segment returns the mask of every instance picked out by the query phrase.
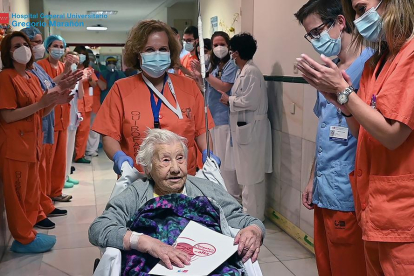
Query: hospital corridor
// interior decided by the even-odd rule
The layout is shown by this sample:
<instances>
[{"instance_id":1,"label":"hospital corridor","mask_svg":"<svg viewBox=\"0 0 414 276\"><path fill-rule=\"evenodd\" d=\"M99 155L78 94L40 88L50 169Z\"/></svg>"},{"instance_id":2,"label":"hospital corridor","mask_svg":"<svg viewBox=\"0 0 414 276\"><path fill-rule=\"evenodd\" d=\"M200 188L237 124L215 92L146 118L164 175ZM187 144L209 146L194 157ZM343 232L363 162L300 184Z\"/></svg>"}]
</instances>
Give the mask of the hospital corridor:
<instances>
[{"instance_id":1,"label":"hospital corridor","mask_svg":"<svg viewBox=\"0 0 414 276\"><path fill-rule=\"evenodd\" d=\"M34 0L0 0L0 276L151 276L414 276L414 0Z\"/></svg>"}]
</instances>

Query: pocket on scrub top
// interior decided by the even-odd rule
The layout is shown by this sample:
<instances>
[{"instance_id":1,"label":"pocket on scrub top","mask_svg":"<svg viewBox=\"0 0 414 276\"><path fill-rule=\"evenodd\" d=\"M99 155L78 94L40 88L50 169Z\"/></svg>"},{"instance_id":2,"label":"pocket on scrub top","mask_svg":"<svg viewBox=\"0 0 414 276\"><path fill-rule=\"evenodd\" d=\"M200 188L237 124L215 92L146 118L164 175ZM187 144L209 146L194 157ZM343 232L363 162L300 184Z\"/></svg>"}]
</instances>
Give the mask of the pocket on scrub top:
<instances>
[{"instance_id":1,"label":"pocket on scrub top","mask_svg":"<svg viewBox=\"0 0 414 276\"><path fill-rule=\"evenodd\" d=\"M337 200L341 202L348 203L353 203L353 194L351 186L349 174L352 172L354 166L352 162L340 161L336 161L332 166L332 171L331 171L333 178L333 182L334 194Z\"/></svg>"},{"instance_id":2,"label":"pocket on scrub top","mask_svg":"<svg viewBox=\"0 0 414 276\"><path fill-rule=\"evenodd\" d=\"M236 131L237 143L241 145L245 145L250 143L252 139L252 133L254 126L254 122L241 126L237 126L236 129Z\"/></svg>"},{"instance_id":3,"label":"pocket on scrub top","mask_svg":"<svg viewBox=\"0 0 414 276\"><path fill-rule=\"evenodd\" d=\"M414 226L414 174L409 175L393 176L371 176L369 180L369 206L370 220L374 228L381 230L402 231L408 232L412 230Z\"/></svg>"},{"instance_id":4,"label":"pocket on scrub top","mask_svg":"<svg viewBox=\"0 0 414 276\"><path fill-rule=\"evenodd\" d=\"M36 158L36 139L34 131L24 131L16 129L14 130L10 130L7 134L6 156L5 157L9 159L21 161L26 162L35 162Z\"/></svg>"}]
</instances>

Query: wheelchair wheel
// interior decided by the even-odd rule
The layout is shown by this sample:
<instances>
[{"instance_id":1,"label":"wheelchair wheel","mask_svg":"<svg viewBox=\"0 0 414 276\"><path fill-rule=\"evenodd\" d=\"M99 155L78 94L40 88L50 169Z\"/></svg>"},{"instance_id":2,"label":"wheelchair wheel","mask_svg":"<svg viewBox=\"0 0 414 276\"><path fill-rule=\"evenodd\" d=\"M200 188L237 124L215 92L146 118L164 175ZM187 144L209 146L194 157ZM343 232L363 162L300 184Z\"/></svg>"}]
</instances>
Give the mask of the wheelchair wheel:
<instances>
[{"instance_id":1,"label":"wheelchair wheel","mask_svg":"<svg viewBox=\"0 0 414 276\"><path fill-rule=\"evenodd\" d=\"M95 258L94 264L93 271L94 273L100 261L100 259L98 258L96 260Z\"/></svg>"}]
</instances>

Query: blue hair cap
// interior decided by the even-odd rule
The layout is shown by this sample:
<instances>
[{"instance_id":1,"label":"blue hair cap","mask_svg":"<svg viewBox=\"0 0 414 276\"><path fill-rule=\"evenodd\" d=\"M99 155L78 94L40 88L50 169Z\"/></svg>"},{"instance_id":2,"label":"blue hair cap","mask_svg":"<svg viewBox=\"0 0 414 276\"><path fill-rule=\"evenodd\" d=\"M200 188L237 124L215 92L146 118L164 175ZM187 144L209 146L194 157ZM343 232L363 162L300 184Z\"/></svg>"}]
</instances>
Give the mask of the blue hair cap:
<instances>
[{"instance_id":1,"label":"blue hair cap","mask_svg":"<svg viewBox=\"0 0 414 276\"><path fill-rule=\"evenodd\" d=\"M66 48L66 43L65 41L61 36L57 35L53 35L49 36L44 42L44 45L47 53L49 53L48 49L53 42L57 40L62 41L63 43L64 48Z\"/></svg>"},{"instance_id":2,"label":"blue hair cap","mask_svg":"<svg viewBox=\"0 0 414 276\"><path fill-rule=\"evenodd\" d=\"M39 29L33 26L32 26L19 30L24 33L28 36L30 40L32 40L36 37L35 36L39 34L42 35Z\"/></svg>"}]
</instances>

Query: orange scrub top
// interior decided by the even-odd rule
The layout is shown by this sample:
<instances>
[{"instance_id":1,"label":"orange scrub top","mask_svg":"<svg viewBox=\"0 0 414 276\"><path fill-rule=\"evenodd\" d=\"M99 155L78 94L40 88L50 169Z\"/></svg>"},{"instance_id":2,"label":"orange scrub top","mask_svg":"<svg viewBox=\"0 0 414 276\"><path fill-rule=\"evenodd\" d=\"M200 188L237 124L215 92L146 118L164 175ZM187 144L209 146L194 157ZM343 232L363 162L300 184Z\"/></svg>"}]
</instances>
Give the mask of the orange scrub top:
<instances>
[{"instance_id":1,"label":"orange scrub top","mask_svg":"<svg viewBox=\"0 0 414 276\"><path fill-rule=\"evenodd\" d=\"M100 100L101 101L100 97L101 93L101 88L100 90L99 85L96 85L93 92L93 101L92 110L96 115L99 111L101 104ZM106 81L103 77L102 74L99 74L99 80L100 80L106 83ZM95 75L96 77L96 73L94 73Z\"/></svg>"},{"instance_id":2,"label":"orange scrub top","mask_svg":"<svg viewBox=\"0 0 414 276\"><path fill-rule=\"evenodd\" d=\"M389 150L373 137L361 126L358 141L355 170L350 176L354 194L356 211L363 231L363 239L367 241L388 242L414 242L414 132L410 134L408 138L401 146L394 150ZM364 102L370 106L373 93L377 96L376 108L385 118L403 123L414 131L414 39L404 46L394 60L386 62L378 78L376 78L381 62L373 69L367 61L361 80L361 85L358 94Z\"/></svg>"},{"instance_id":3,"label":"orange scrub top","mask_svg":"<svg viewBox=\"0 0 414 276\"><path fill-rule=\"evenodd\" d=\"M94 99L93 95L90 95L89 93L89 89L90 85L88 80L82 81L83 83L84 92L84 96L82 99L78 99L78 108L79 112L91 112L93 107ZM93 73L91 76L92 80L96 82L98 80L95 74Z\"/></svg>"},{"instance_id":4,"label":"orange scrub top","mask_svg":"<svg viewBox=\"0 0 414 276\"><path fill-rule=\"evenodd\" d=\"M68 103L69 104L64 104L56 106L54 110L55 110L55 125L54 130L57 131L61 131L67 129L69 125L70 121L70 104ZM64 72L64 65L62 62L58 61L58 68L53 68L47 58L44 59L37 62L46 72L53 80L55 78Z\"/></svg>"},{"instance_id":5,"label":"orange scrub top","mask_svg":"<svg viewBox=\"0 0 414 276\"><path fill-rule=\"evenodd\" d=\"M43 147L42 130L42 123L43 109L26 118L12 123L7 123L0 117L0 143L1 149L0 151L1 157L24 162L34 162L39 161L41 151ZM0 109L4 109L13 110L31 105L39 101L43 95L43 91L38 78L31 73L26 71L30 78L26 79L13 69L4 69L0 74L1 91L0 96Z\"/></svg>"},{"instance_id":6,"label":"orange scrub top","mask_svg":"<svg viewBox=\"0 0 414 276\"><path fill-rule=\"evenodd\" d=\"M183 66L184 67L190 71L192 71L191 62L193 60L198 60L197 56L196 55L192 56L191 53L186 54L181 60L181 63ZM182 76L186 75L180 70L179 73Z\"/></svg>"},{"instance_id":7,"label":"orange scrub top","mask_svg":"<svg viewBox=\"0 0 414 276\"><path fill-rule=\"evenodd\" d=\"M154 120L150 98L150 91L144 81L141 74L119 80L114 84L97 115L92 129L97 132L103 135L108 136L120 142L121 148L127 155L133 158L135 163L136 156L140 146L146 135L146 129L154 127ZM188 141L188 173L192 175L196 174L196 155L195 138L206 133L204 109L204 100L195 82L188 78L175 75L169 73L183 116L182 120L163 103L160 112L160 125L162 129L166 129L186 138ZM164 89L164 96L170 102L172 106L176 107L176 102L167 83ZM209 126L210 129L214 127L214 123L211 115L208 110ZM143 170L135 164L135 167L142 172Z\"/></svg>"}]
</instances>

